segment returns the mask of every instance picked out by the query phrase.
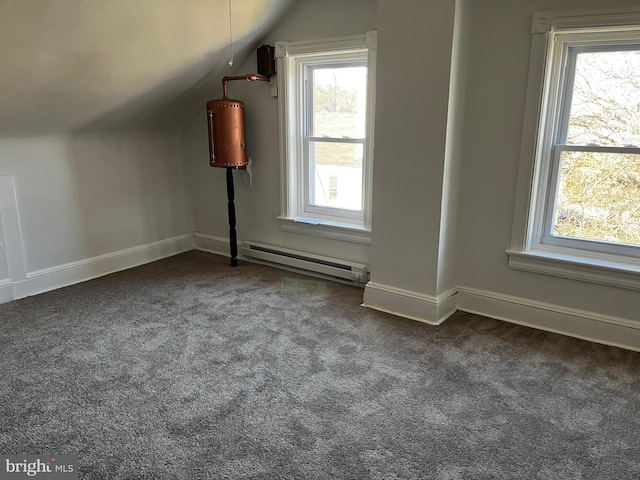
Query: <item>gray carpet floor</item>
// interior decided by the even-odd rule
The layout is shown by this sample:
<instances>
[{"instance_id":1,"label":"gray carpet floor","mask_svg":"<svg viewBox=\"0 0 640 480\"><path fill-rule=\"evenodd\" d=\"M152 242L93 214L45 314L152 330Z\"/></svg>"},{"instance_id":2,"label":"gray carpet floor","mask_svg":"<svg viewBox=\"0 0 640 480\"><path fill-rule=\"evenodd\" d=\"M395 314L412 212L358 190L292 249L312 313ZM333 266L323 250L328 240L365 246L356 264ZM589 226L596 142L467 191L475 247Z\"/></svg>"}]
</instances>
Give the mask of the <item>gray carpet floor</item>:
<instances>
[{"instance_id":1,"label":"gray carpet floor","mask_svg":"<svg viewBox=\"0 0 640 480\"><path fill-rule=\"evenodd\" d=\"M253 264L227 267L228 259L196 251L34 297L0 305L0 454L78 454L83 479L532 479L639 479L640 473L640 354L458 312L438 328L361 308L362 290Z\"/></svg>"}]
</instances>

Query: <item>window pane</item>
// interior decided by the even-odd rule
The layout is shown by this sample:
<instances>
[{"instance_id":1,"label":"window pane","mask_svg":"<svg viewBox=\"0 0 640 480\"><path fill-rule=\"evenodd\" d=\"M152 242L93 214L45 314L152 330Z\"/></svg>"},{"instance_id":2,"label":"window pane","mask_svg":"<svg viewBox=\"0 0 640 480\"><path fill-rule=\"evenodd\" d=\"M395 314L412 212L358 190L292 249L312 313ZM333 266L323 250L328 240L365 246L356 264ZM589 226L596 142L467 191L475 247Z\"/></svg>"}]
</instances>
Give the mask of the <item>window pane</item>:
<instances>
[{"instance_id":1,"label":"window pane","mask_svg":"<svg viewBox=\"0 0 640 480\"><path fill-rule=\"evenodd\" d=\"M608 146L640 145L640 49L625 51L604 51L579 53L576 60L575 79L567 137L567 144L582 145L592 144Z\"/></svg>"},{"instance_id":2,"label":"window pane","mask_svg":"<svg viewBox=\"0 0 640 480\"><path fill-rule=\"evenodd\" d=\"M313 94L313 124L311 128L311 136L341 138L345 137L354 138L364 138L365 134L366 94L367 67L339 67L337 68L316 68L312 70Z\"/></svg>"},{"instance_id":3,"label":"window pane","mask_svg":"<svg viewBox=\"0 0 640 480\"><path fill-rule=\"evenodd\" d=\"M561 167L553 231L553 235L603 241L613 243L640 245L640 155L580 152L562 152Z\"/></svg>"},{"instance_id":4,"label":"window pane","mask_svg":"<svg viewBox=\"0 0 640 480\"><path fill-rule=\"evenodd\" d=\"M363 161L363 144L348 144L324 142L310 142L310 177L311 181L310 196L310 205L338 208L358 211L362 209L362 183Z\"/></svg>"}]
</instances>

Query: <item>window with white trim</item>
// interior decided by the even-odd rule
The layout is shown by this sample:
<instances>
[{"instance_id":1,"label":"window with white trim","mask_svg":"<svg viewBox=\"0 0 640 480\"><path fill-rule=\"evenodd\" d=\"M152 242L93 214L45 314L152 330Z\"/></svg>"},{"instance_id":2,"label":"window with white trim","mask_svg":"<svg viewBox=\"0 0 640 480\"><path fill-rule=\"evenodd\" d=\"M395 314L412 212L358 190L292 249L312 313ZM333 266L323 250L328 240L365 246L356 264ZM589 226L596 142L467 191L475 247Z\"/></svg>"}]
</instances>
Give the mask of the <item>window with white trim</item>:
<instances>
[{"instance_id":1,"label":"window with white trim","mask_svg":"<svg viewBox=\"0 0 640 480\"><path fill-rule=\"evenodd\" d=\"M374 103L376 35L374 31L361 35L308 42L276 42L276 53L278 62L281 129L282 185L282 199L281 226L286 230L363 243L370 243Z\"/></svg>"},{"instance_id":2,"label":"window with white trim","mask_svg":"<svg viewBox=\"0 0 640 480\"><path fill-rule=\"evenodd\" d=\"M532 172L526 192L521 181L517 201L529 200L526 212L516 206L510 261L511 267L602 283L640 288L640 277L633 272L640 272L640 11L626 13L574 15L543 11L534 17L534 36L526 116L537 113L537 132L523 132L521 172ZM535 125L529 117L524 124Z\"/></svg>"}]
</instances>

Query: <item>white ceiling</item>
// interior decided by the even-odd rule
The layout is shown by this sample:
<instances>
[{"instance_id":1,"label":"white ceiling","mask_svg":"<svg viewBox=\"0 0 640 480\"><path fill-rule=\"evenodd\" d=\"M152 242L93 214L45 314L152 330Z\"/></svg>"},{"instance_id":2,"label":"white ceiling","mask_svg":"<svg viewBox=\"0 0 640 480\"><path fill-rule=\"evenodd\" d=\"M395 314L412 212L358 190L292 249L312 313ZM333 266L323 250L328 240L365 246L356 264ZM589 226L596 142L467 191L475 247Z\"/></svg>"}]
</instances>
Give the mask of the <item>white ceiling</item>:
<instances>
[{"instance_id":1,"label":"white ceiling","mask_svg":"<svg viewBox=\"0 0 640 480\"><path fill-rule=\"evenodd\" d=\"M194 93L206 82L207 77L230 74L229 21L228 0L0 0L0 135L42 134L86 130L104 130L126 125L154 124L180 115L193 106ZM292 1L288 0L232 0L233 28L236 56L241 57L273 23Z\"/></svg>"}]
</instances>

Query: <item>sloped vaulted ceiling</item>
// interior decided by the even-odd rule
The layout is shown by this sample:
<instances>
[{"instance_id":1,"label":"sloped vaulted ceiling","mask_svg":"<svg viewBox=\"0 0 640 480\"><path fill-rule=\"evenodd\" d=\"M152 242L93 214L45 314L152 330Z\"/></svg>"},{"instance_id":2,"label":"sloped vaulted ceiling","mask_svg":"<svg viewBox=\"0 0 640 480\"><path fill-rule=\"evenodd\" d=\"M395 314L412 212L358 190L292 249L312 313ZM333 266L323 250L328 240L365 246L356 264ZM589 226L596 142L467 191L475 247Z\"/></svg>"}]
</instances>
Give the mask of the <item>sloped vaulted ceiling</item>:
<instances>
[{"instance_id":1,"label":"sloped vaulted ceiling","mask_svg":"<svg viewBox=\"0 0 640 480\"><path fill-rule=\"evenodd\" d=\"M155 123L164 116L175 119L193 107L193 95L208 77L229 74L229 0L0 0L0 136L56 133L89 130L106 130L123 125ZM232 0L233 28L236 55L241 56L284 11L290 0Z\"/></svg>"}]
</instances>

